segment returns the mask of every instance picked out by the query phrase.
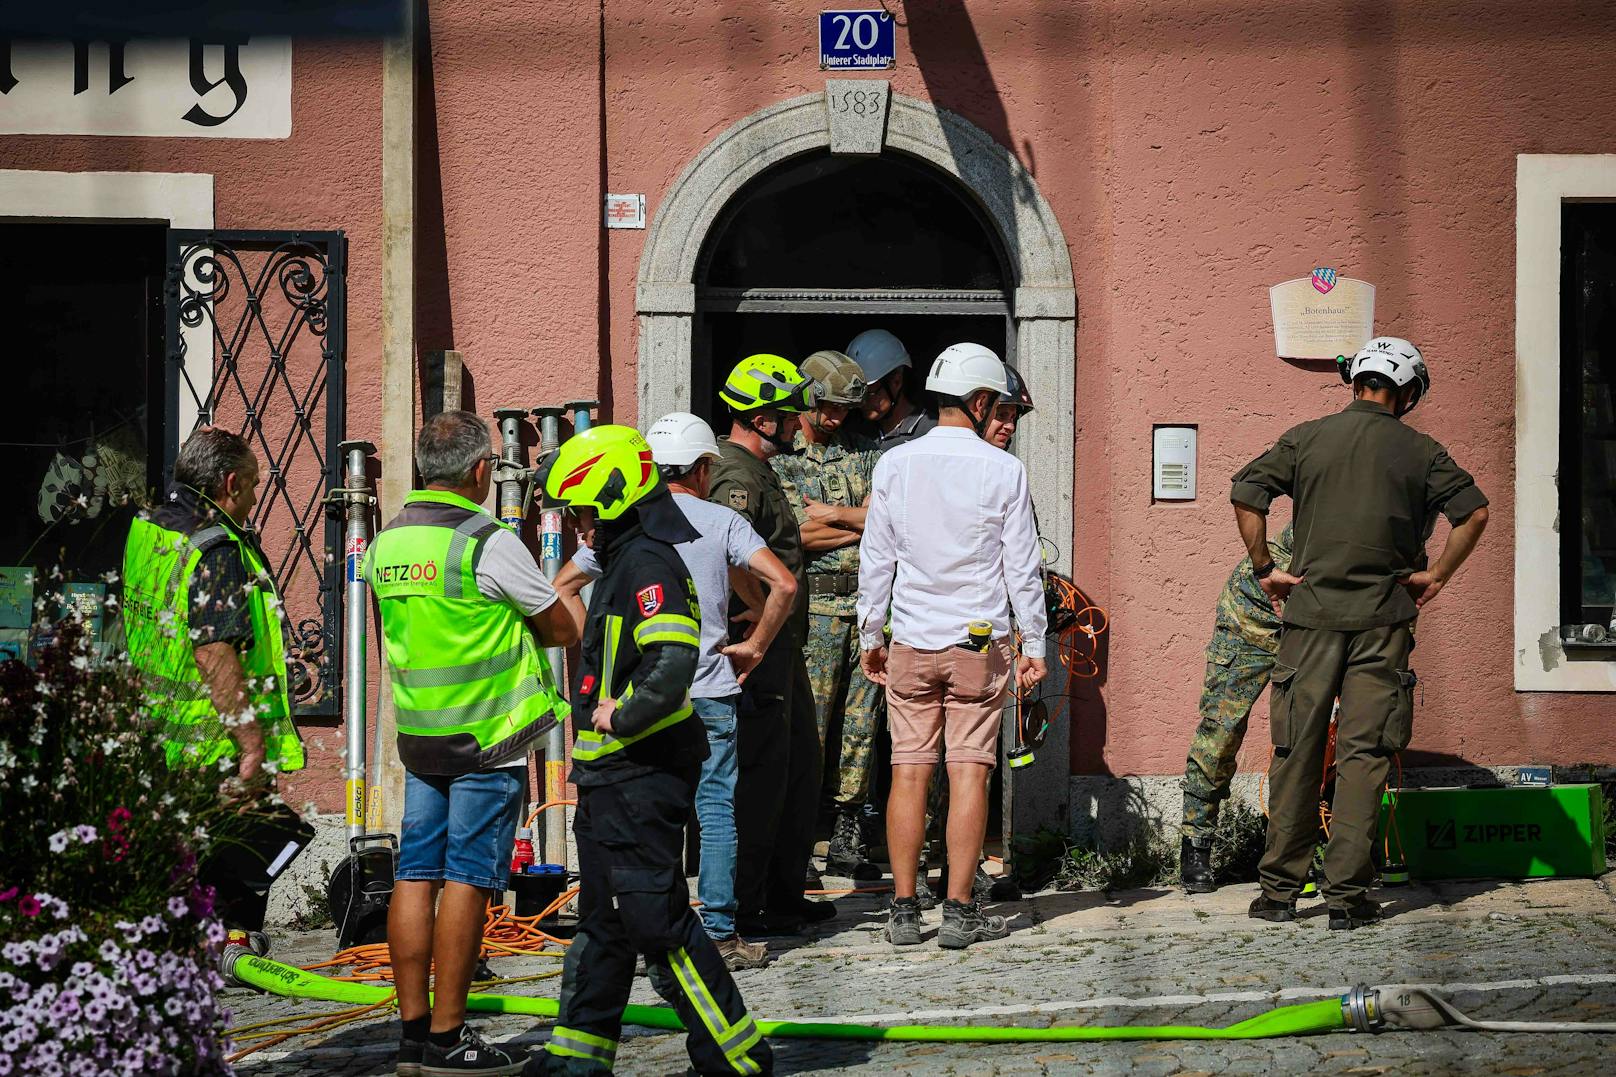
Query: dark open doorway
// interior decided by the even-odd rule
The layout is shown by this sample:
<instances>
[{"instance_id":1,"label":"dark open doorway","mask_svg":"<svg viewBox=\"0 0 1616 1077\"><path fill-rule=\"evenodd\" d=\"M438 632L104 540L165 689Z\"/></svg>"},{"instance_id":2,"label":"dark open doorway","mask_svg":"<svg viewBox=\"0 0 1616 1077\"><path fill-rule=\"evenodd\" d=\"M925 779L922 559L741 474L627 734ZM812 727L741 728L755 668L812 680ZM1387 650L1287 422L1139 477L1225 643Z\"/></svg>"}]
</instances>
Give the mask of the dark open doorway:
<instances>
[{"instance_id":1,"label":"dark open doorway","mask_svg":"<svg viewBox=\"0 0 1616 1077\"><path fill-rule=\"evenodd\" d=\"M118 568L133 507L158 485L161 460L153 417L160 415L165 227L162 223L0 223L0 245L10 256L0 261L0 294L8 299L7 331L11 342L7 391L0 395L0 420L7 466L0 470L0 497L10 510L0 522L0 565L35 569L37 581L59 566L70 584L104 587L103 575ZM5 605L12 606L26 586L25 573L7 572Z\"/></svg>"},{"instance_id":2,"label":"dark open doorway","mask_svg":"<svg viewBox=\"0 0 1616 1077\"><path fill-rule=\"evenodd\" d=\"M1014 344L1009 302L1012 277L1001 244L984 211L956 181L923 163L893 154L868 159L815 153L795 158L763 173L738 192L709 234L697 266L697 309L691 376L693 409L711 420L720 413L715 389L730 366L751 353L768 352L798 361L819 348L843 349L860 331L882 326L902 339L915 362L916 380L922 380L931 359L949 343L981 342L1011 360Z\"/></svg>"},{"instance_id":3,"label":"dark open doorway","mask_svg":"<svg viewBox=\"0 0 1616 1077\"><path fill-rule=\"evenodd\" d=\"M745 356L766 351L798 362L820 348L843 350L860 331L883 327L902 340L913 361L909 390L919 404L929 404L920 388L932 359L948 345L968 341L982 344L1014 363L1015 343L1010 301L1014 277L997 231L971 192L929 164L889 152L876 157L840 157L821 152L796 157L760 174L734 196L709 233L697 262L691 374L691 407L723 434L729 421L715 392L730 368ZM989 841L995 845L1002 826L1002 777L996 769L990 793ZM885 812L886 752L880 752L873 800L876 811ZM835 773L835 749L828 752L827 773ZM885 846L884 838L872 833L872 845Z\"/></svg>"}]
</instances>

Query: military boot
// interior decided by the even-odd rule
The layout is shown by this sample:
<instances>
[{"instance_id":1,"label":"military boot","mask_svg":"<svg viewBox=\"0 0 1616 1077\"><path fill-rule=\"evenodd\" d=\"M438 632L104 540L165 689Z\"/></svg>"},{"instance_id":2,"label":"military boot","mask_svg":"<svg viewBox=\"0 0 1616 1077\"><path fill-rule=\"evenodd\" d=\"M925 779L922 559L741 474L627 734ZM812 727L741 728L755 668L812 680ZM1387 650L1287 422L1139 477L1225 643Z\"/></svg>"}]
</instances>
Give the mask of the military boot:
<instances>
[{"instance_id":1,"label":"military boot","mask_svg":"<svg viewBox=\"0 0 1616 1077\"><path fill-rule=\"evenodd\" d=\"M1184 889L1189 893L1212 893L1217 889L1211 866L1211 848L1197 846L1186 836L1181 842L1181 877Z\"/></svg>"},{"instance_id":2,"label":"military boot","mask_svg":"<svg viewBox=\"0 0 1616 1077\"><path fill-rule=\"evenodd\" d=\"M856 881L867 881L881 878L881 871L868 861L864 846L860 815L856 809L844 809L838 813L832 837L828 847L826 859L826 870L828 874L848 877Z\"/></svg>"}]
</instances>

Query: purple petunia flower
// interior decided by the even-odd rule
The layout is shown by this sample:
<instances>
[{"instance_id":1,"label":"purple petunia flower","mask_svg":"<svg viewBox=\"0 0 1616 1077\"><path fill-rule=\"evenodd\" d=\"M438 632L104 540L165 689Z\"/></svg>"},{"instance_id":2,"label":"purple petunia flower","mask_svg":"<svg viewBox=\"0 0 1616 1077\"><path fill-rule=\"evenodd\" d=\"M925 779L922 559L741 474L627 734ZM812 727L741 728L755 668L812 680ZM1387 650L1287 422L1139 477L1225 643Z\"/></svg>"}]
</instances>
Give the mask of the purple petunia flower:
<instances>
[{"instance_id":1,"label":"purple petunia flower","mask_svg":"<svg viewBox=\"0 0 1616 1077\"><path fill-rule=\"evenodd\" d=\"M189 912L189 904L184 897L175 896L170 898L167 904L168 911L170 916L177 919L185 917Z\"/></svg>"}]
</instances>

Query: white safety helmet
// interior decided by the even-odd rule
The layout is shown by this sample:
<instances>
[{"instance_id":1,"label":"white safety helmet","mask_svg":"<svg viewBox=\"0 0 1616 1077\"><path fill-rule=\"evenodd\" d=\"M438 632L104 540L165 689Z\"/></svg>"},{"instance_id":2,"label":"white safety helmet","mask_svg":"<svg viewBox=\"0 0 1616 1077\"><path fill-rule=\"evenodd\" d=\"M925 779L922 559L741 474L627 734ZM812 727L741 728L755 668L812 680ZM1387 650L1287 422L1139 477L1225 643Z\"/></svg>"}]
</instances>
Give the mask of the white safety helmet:
<instances>
[{"instance_id":1,"label":"white safety helmet","mask_svg":"<svg viewBox=\"0 0 1616 1077\"><path fill-rule=\"evenodd\" d=\"M991 391L997 397L1009 393L1008 378L1004 364L991 349L977 343L959 343L950 346L940 353L932 365L925 387L928 391L963 400L968 399L973 393L984 390Z\"/></svg>"},{"instance_id":2,"label":"white safety helmet","mask_svg":"<svg viewBox=\"0 0 1616 1077\"><path fill-rule=\"evenodd\" d=\"M659 418L647 431L646 440L651 449L654 462L660 467L669 468L681 473L695 464L703 457L719 458L720 453L714 433L708 424L698 416L685 412L674 412Z\"/></svg>"},{"instance_id":3,"label":"white safety helmet","mask_svg":"<svg viewBox=\"0 0 1616 1077\"><path fill-rule=\"evenodd\" d=\"M1427 368L1420 350L1409 341L1401 338L1382 336L1371 339L1351 359L1338 355L1337 362L1343 381L1350 384L1361 374L1374 373L1385 375L1398 389L1414 383L1415 390L1404 414L1413 409L1429 390L1430 380Z\"/></svg>"},{"instance_id":4,"label":"white safety helmet","mask_svg":"<svg viewBox=\"0 0 1616 1077\"><path fill-rule=\"evenodd\" d=\"M895 335L884 329L876 328L859 333L850 343L844 352L861 367L866 383L876 383L896 369L912 366L912 361L904 345Z\"/></svg>"}]
</instances>

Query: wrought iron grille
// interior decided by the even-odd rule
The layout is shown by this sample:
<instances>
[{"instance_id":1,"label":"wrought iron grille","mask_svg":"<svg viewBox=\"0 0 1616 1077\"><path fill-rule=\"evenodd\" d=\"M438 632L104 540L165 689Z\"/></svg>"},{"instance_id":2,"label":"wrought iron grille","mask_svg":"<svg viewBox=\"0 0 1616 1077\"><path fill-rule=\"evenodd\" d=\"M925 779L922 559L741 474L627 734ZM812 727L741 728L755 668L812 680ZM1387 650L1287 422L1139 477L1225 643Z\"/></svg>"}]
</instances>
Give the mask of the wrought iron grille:
<instances>
[{"instance_id":1,"label":"wrought iron grille","mask_svg":"<svg viewBox=\"0 0 1616 1077\"><path fill-rule=\"evenodd\" d=\"M297 714L337 717L341 635L341 520L326 507L327 492L340 484L340 444L345 413L345 238L342 232L173 230L169 230L166 294L165 478L170 477L179 446L200 424L215 424L239 432L253 448L262 466L259 497L251 516L285 607L292 697Z\"/></svg>"}]
</instances>

